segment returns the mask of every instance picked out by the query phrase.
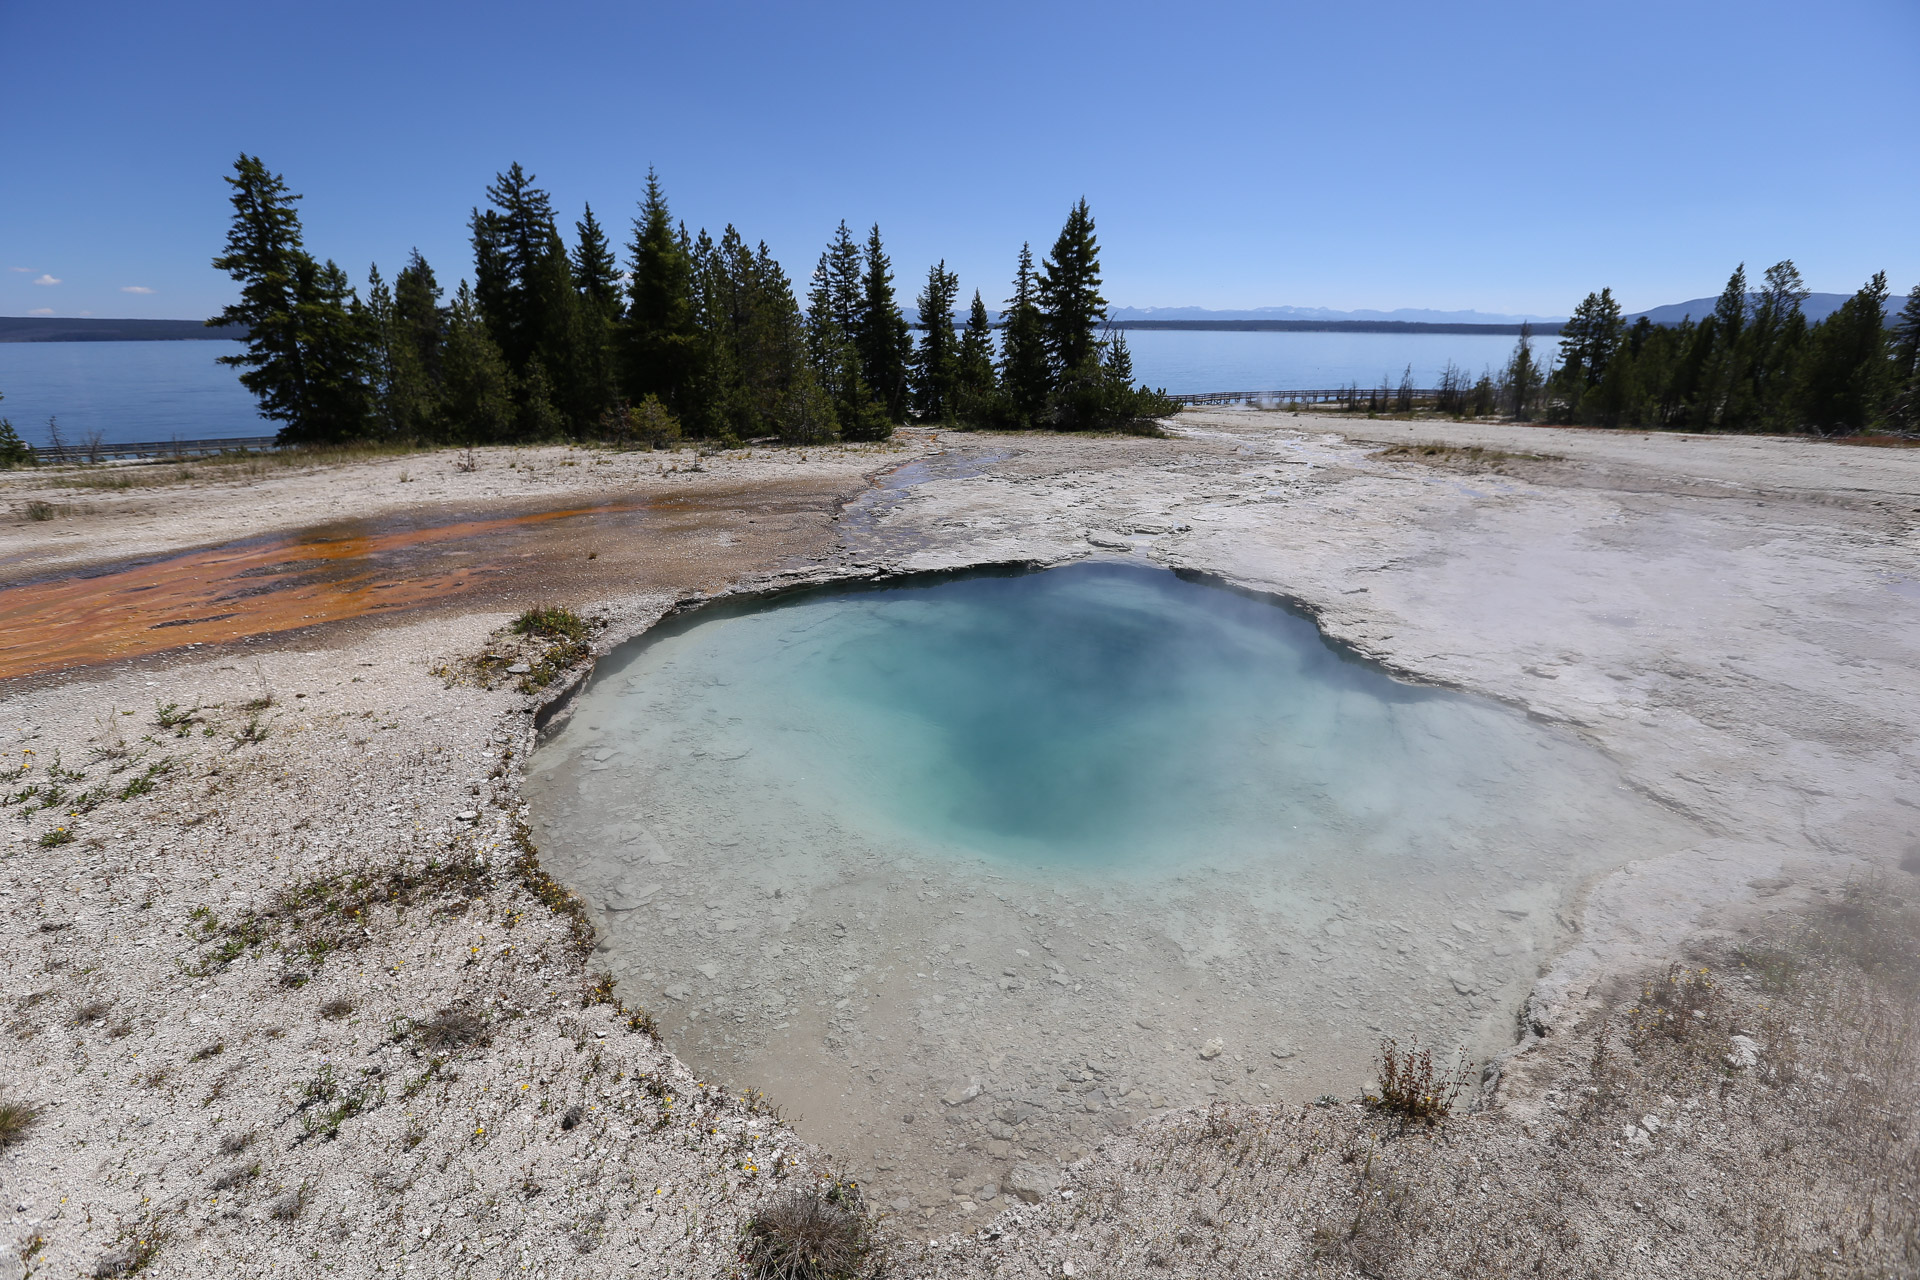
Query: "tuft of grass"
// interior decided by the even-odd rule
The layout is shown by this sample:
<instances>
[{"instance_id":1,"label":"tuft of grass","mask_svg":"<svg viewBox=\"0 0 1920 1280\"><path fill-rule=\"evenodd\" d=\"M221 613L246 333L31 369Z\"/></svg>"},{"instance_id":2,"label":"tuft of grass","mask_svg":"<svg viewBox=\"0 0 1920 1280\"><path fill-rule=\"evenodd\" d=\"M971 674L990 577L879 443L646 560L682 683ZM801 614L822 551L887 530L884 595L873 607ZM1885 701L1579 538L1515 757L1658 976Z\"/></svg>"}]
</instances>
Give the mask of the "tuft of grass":
<instances>
[{"instance_id":1,"label":"tuft of grass","mask_svg":"<svg viewBox=\"0 0 1920 1280\"><path fill-rule=\"evenodd\" d=\"M1403 1122L1435 1127L1448 1116L1467 1082L1467 1065L1463 1057L1450 1072L1436 1069L1431 1050L1419 1046L1416 1042L1403 1051L1392 1037L1381 1041L1381 1059L1378 1094L1366 1096L1365 1102L1374 1110L1397 1117Z\"/></svg>"},{"instance_id":2,"label":"tuft of grass","mask_svg":"<svg viewBox=\"0 0 1920 1280\"><path fill-rule=\"evenodd\" d=\"M193 707L184 709L177 703L156 703L155 726L173 732L176 737L186 737L193 727L203 722L199 714L202 709L197 702Z\"/></svg>"},{"instance_id":3,"label":"tuft of grass","mask_svg":"<svg viewBox=\"0 0 1920 1280\"><path fill-rule=\"evenodd\" d=\"M875 1272L881 1261L872 1221L853 1183L829 1182L823 1185L784 1193L753 1216L746 1229L742 1250L743 1275L749 1280L849 1280Z\"/></svg>"},{"instance_id":4,"label":"tuft of grass","mask_svg":"<svg viewBox=\"0 0 1920 1280\"><path fill-rule=\"evenodd\" d=\"M39 837L38 844L44 848L58 847L73 842L76 838L73 832L65 826L58 826L44 833Z\"/></svg>"},{"instance_id":5,"label":"tuft of grass","mask_svg":"<svg viewBox=\"0 0 1920 1280\"><path fill-rule=\"evenodd\" d=\"M52 504L43 500L32 500L23 505L23 516L29 521L39 522L51 520L57 513L57 508Z\"/></svg>"},{"instance_id":6,"label":"tuft of grass","mask_svg":"<svg viewBox=\"0 0 1920 1280\"><path fill-rule=\"evenodd\" d=\"M442 1009L426 1021L414 1025L412 1032L422 1046L432 1053L439 1054L488 1043L492 1035L487 1019L469 1008L453 1005Z\"/></svg>"},{"instance_id":7,"label":"tuft of grass","mask_svg":"<svg viewBox=\"0 0 1920 1280\"><path fill-rule=\"evenodd\" d=\"M224 1051L224 1042L216 1041L203 1046L192 1054L189 1060L193 1062L200 1062L208 1060Z\"/></svg>"},{"instance_id":8,"label":"tuft of grass","mask_svg":"<svg viewBox=\"0 0 1920 1280\"><path fill-rule=\"evenodd\" d=\"M275 1220L285 1222L292 1221L300 1217L311 1197L310 1186L304 1181L299 1187L289 1191L278 1197L269 1205L269 1216Z\"/></svg>"},{"instance_id":9,"label":"tuft of grass","mask_svg":"<svg viewBox=\"0 0 1920 1280\"><path fill-rule=\"evenodd\" d=\"M84 1027L96 1021L103 1020L112 1009L112 1002L108 1000L96 1000L87 1003L76 1008L73 1019L75 1025Z\"/></svg>"},{"instance_id":10,"label":"tuft of grass","mask_svg":"<svg viewBox=\"0 0 1920 1280\"><path fill-rule=\"evenodd\" d=\"M354 1004L344 997L334 997L321 1005L318 1011L323 1018L336 1021L346 1018L354 1009Z\"/></svg>"},{"instance_id":11,"label":"tuft of grass","mask_svg":"<svg viewBox=\"0 0 1920 1280\"><path fill-rule=\"evenodd\" d=\"M234 750L266 740L270 732L270 724L256 713L251 715L246 724L235 730L232 736Z\"/></svg>"},{"instance_id":12,"label":"tuft of grass","mask_svg":"<svg viewBox=\"0 0 1920 1280\"><path fill-rule=\"evenodd\" d=\"M1500 464L1512 462L1539 462L1562 461L1560 456L1540 453L1506 451L1478 446L1458 446L1434 443L1389 446L1373 455L1380 458L1399 459L1497 469Z\"/></svg>"},{"instance_id":13,"label":"tuft of grass","mask_svg":"<svg viewBox=\"0 0 1920 1280\"><path fill-rule=\"evenodd\" d=\"M514 634L531 635L542 639L580 641L586 639L589 631L586 621L570 610L556 606L534 606L523 612L510 626Z\"/></svg>"},{"instance_id":14,"label":"tuft of grass","mask_svg":"<svg viewBox=\"0 0 1920 1280\"><path fill-rule=\"evenodd\" d=\"M232 1166L214 1179L211 1186L217 1191L229 1191L258 1176L261 1170L261 1163L257 1162Z\"/></svg>"},{"instance_id":15,"label":"tuft of grass","mask_svg":"<svg viewBox=\"0 0 1920 1280\"><path fill-rule=\"evenodd\" d=\"M0 1151L7 1150L23 1141L41 1114L38 1108L29 1103L15 1100L0 1101Z\"/></svg>"}]
</instances>

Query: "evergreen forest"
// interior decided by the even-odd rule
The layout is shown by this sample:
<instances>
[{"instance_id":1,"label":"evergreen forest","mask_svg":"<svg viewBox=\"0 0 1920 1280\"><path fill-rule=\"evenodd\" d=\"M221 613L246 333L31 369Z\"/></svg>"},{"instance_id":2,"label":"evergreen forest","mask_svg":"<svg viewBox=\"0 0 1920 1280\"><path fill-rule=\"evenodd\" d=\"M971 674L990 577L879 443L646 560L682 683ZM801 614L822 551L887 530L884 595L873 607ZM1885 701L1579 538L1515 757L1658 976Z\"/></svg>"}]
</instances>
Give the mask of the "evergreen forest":
<instances>
[{"instance_id":1,"label":"evergreen forest","mask_svg":"<svg viewBox=\"0 0 1920 1280\"><path fill-rule=\"evenodd\" d=\"M208 324L243 324L250 335L245 351L227 358L286 444L388 441L467 444L593 439L651 447L690 437L726 444L773 438L788 444L883 440L905 422L1002 429L1140 430L1177 407L1163 395L1135 385L1124 336L1107 330L1093 215L1082 199L1039 265L1023 245L997 327L978 288L962 312L959 278L938 261L915 297L919 336L906 317L878 225L859 237L842 221L807 281L803 309L792 280L764 243L751 244L730 224L716 237L675 221L657 176L650 174L622 256L590 206L565 237L550 194L516 163L495 178L468 221L473 263L450 294L418 250L389 279L372 266L363 292L340 266L307 250L294 194L259 158L242 154L228 179L233 213L224 252L213 261L241 286L240 298Z\"/></svg>"},{"instance_id":2,"label":"evergreen forest","mask_svg":"<svg viewBox=\"0 0 1920 1280\"><path fill-rule=\"evenodd\" d=\"M1760 289L1750 289L1744 265L1733 272L1710 315L1671 326L1653 324L1644 317L1627 326L1609 288L1586 296L1560 331L1558 359L1542 373L1523 340L1500 383L1514 416L1588 425L1835 434L1881 431L1910 434L1920 430L1920 286L1914 287L1898 314L1888 317L1886 274L1877 274L1830 316L1810 324L1801 311L1808 292L1792 260L1767 268Z\"/></svg>"}]
</instances>

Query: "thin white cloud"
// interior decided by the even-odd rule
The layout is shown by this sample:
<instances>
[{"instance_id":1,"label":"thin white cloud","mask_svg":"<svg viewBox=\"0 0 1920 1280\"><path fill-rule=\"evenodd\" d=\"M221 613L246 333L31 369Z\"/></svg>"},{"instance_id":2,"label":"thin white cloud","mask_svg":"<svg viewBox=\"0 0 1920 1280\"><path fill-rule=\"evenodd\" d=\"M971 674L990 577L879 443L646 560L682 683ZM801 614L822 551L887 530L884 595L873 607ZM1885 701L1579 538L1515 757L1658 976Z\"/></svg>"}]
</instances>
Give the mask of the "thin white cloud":
<instances>
[{"instance_id":1,"label":"thin white cloud","mask_svg":"<svg viewBox=\"0 0 1920 1280\"><path fill-rule=\"evenodd\" d=\"M135 285L133 286L122 286L120 291L125 293L143 295L150 295L156 292L153 288Z\"/></svg>"},{"instance_id":2,"label":"thin white cloud","mask_svg":"<svg viewBox=\"0 0 1920 1280\"><path fill-rule=\"evenodd\" d=\"M7 268L10 272L25 273L30 274L37 270L36 268L15 266Z\"/></svg>"},{"instance_id":3,"label":"thin white cloud","mask_svg":"<svg viewBox=\"0 0 1920 1280\"><path fill-rule=\"evenodd\" d=\"M43 286L51 286L60 284L61 280L48 274L43 273L32 281L33 284Z\"/></svg>"},{"instance_id":4,"label":"thin white cloud","mask_svg":"<svg viewBox=\"0 0 1920 1280\"><path fill-rule=\"evenodd\" d=\"M34 316L50 316L54 315L54 308L37 308L31 310L28 314Z\"/></svg>"}]
</instances>

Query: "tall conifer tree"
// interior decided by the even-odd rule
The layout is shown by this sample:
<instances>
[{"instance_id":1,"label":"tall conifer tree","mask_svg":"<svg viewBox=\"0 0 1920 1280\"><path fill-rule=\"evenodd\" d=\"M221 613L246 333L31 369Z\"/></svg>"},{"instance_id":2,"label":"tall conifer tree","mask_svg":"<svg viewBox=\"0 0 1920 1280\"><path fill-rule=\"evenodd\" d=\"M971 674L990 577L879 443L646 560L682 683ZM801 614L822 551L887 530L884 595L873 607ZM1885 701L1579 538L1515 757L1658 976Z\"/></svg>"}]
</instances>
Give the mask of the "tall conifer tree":
<instances>
[{"instance_id":1,"label":"tall conifer tree","mask_svg":"<svg viewBox=\"0 0 1920 1280\"><path fill-rule=\"evenodd\" d=\"M441 355L443 388L438 407L438 438L459 443L489 443L511 439L516 411L511 392L511 379L504 360L484 323L474 291L463 281L447 314L447 328Z\"/></svg>"},{"instance_id":2,"label":"tall conifer tree","mask_svg":"<svg viewBox=\"0 0 1920 1280\"><path fill-rule=\"evenodd\" d=\"M638 401L652 394L693 430L699 431L706 414L694 401L700 376L701 339L691 249L682 226L677 233L657 174L650 169L640 215L636 218L631 246L627 309L623 327L623 388L629 400Z\"/></svg>"},{"instance_id":3,"label":"tall conifer tree","mask_svg":"<svg viewBox=\"0 0 1920 1280\"><path fill-rule=\"evenodd\" d=\"M964 424L971 426L991 425L998 394L991 323L980 293L977 289L973 296L968 321L959 344L955 396L955 416Z\"/></svg>"},{"instance_id":4,"label":"tall conifer tree","mask_svg":"<svg viewBox=\"0 0 1920 1280\"><path fill-rule=\"evenodd\" d=\"M851 440L882 440L892 433L892 422L865 379L856 338L862 312L862 255L844 219L838 226L835 237L818 261L810 287L807 314L809 349L820 385L832 400L842 437Z\"/></svg>"},{"instance_id":5,"label":"tall conifer tree","mask_svg":"<svg viewBox=\"0 0 1920 1280\"><path fill-rule=\"evenodd\" d=\"M1038 306L1038 292L1030 246L1024 243L1017 264L1012 297L1007 301L1003 315L1002 349L1000 373L1005 409L1005 425L1017 430L1035 427L1043 417L1051 384L1044 321Z\"/></svg>"},{"instance_id":6,"label":"tall conifer tree","mask_svg":"<svg viewBox=\"0 0 1920 1280\"><path fill-rule=\"evenodd\" d=\"M258 398L262 415L283 424L280 435L288 444L359 438L370 429L372 409L369 391L370 325L344 274L333 262L319 264L305 251L296 202L281 176L269 172L259 158L242 154L234 165L235 175L228 178L234 212L224 253L212 262L241 284L241 298L208 324L242 326L249 335L245 353L217 358L220 363L241 368L240 382Z\"/></svg>"},{"instance_id":7,"label":"tall conifer tree","mask_svg":"<svg viewBox=\"0 0 1920 1280\"><path fill-rule=\"evenodd\" d=\"M885 253L877 223L871 229L866 246L860 318L856 330L856 341L862 355L862 376L885 408L890 422L904 421L908 396L908 372L912 356L911 331L899 308L894 293L890 259Z\"/></svg>"},{"instance_id":8,"label":"tall conifer tree","mask_svg":"<svg viewBox=\"0 0 1920 1280\"><path fill-rule=\"evenodd\" d=\"M1096 328L1106 319L1106 300L1102 297L1098 246L1093 219L1084 197L1074 207L1040 271L1037 289L1045 342L1053 376L1058 380L1092 368L1099 360Z\"/></svg>"},{"instance_id":9,"label":"tall conifer tree","mask_svg":"<svg viewBox=\"0 0 1920 1280\"><path fill-rule=\"evenodd\" d=\"M620 286L617 263L607 238L588 204L576 226L577 237L573 254L572 275L580 296L581 349L577 358L580 412L589 422L595 422L614 405L618 395L614 355L614 339L621 311Z\"/></svg>"},{"instance_id":10,"label":"tall conifer tree","mask_svg":"<svg viewBox=\"0 0 1920 1280\"><path fill-rule=\"evenodd\" d=\"M1887 287L1885 273L1880 272L1810 333L1801 398L1801 421L1822 432L1851 433L1863 429L1877 419L1886 406L1891 371L1884 321Z\"/></svg>"},{"instance_id":11,"label":"tall conifer tree","mask_svg":"<svg viewBox=\"0 0 1920 1280\"><path fill-rule=\"evenodd\" d=\"M1920 430L1920 285L1916 285L1910 292L1895 324L1891 346L1893 395L1889 415L1890 423L1896 430L1911 433Z\"/></svg>"},{"instance_id":12,"label":"tall conifer tree","mask_svg":"<svg viewBox=\"0 0 1920 1280\"><path fill-rule=\"evenodd\" d=\"M915 300L923 330L919 348L915 353L913 379L915 409L922 420L937 422L954 420L958 364L958 343L955 331L954 305L958 287L957 275L947 271L943 260L930 268L926 286Z\"/></svg>"},{"instance_id":13,"label":"tall conifer tree","mask_svg":"<svg viewBox=\"0 0 1920 1280\"><path fill-rule=\"evenodd\" d=\"M444 353L448 316L440 302L442 291L431 268L416 248L411 252L408 263L395 278L393 313L393 398L401 435L411 438L432 439L443 427L441 401L444 394Z\"/></svg>"}]
</instances>

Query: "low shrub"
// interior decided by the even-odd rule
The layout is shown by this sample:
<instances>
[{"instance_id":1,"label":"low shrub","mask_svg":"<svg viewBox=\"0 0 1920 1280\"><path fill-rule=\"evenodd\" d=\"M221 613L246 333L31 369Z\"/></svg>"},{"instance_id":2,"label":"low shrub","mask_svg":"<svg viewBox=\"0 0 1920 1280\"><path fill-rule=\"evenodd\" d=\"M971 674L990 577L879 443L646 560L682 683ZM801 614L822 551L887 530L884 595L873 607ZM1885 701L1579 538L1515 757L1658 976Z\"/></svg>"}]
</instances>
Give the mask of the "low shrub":
<instances>
[{"instance_id":1,"label":"low shrub","mask_svg":"<svg viewBox=\"0 0 1920 1280\"><path fill-rule=\"evenodd\" d=\"M1398 1117L1404 1122L1435 1126L1450 1114L1457 1099L1467 1083L1467 1066L1463 1058L1452 1071L1442 1072L1436 1068L1431 1050L1422 1048L1417 1043L1402 1051L1393 1038L1381 1041L1381 1062L1378 1095L1367 1095L1366 1102L1373 1109Z\"/></svg>"},{"instance_id":2,"label":"low shrub","mask_svg":"<svg viewBox=\"0 0 1920 1280\"><path fill-rule=\"evenodd\" d=\"M857 1188L851 1183L828 1182L824 1185L789 1192L774 1199L749 1222L742 1250L743 1273L750 1280L851 1280L872 1271L880 1259L872 1223Z\"/></svg>"}]
</instances>

